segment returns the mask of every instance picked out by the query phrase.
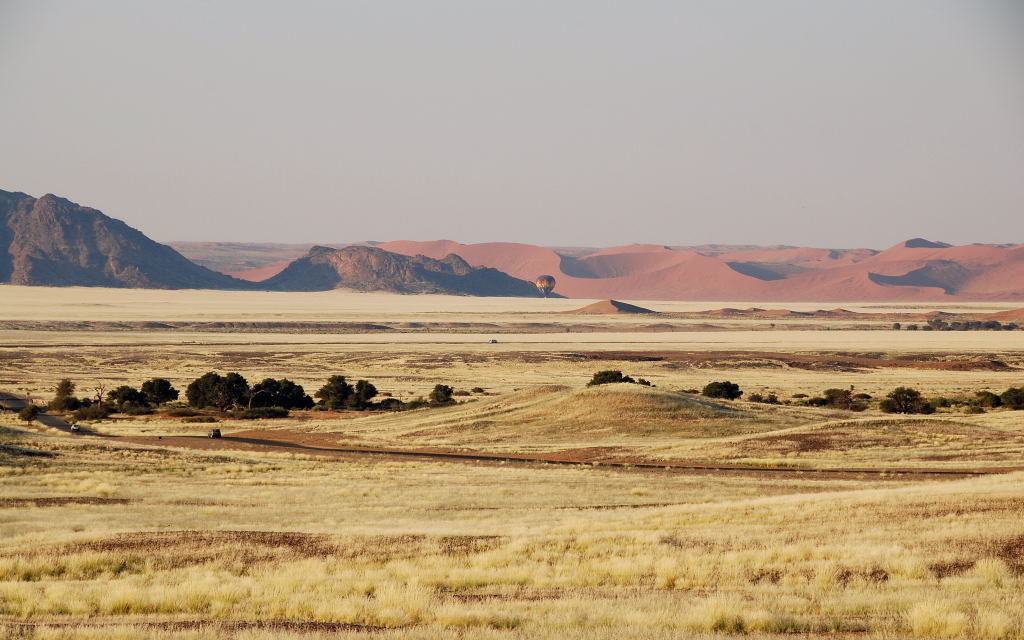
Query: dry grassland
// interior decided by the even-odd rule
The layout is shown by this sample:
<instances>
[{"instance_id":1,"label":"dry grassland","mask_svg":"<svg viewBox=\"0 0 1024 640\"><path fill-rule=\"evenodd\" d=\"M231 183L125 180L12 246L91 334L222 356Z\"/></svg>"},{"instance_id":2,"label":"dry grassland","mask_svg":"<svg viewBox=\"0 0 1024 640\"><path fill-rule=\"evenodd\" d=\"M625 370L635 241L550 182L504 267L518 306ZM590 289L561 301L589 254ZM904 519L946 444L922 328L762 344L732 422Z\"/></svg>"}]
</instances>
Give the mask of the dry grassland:
<instances>
[{"instance_id":1,"label":"dry grassland","mask_svg":"<svg viewBox=\"0 0 1024 640\"><path fill-rule=\"evenodd\" d=\"M314 390L331 373L366 379L401 398L423 395L437 382L489 391L455 407L373 415L305 413L283 421L222 421L223 431L309 432L339 444L576 455L579 459L719 461L784 468L792 471L672 471L600 466L406 460L383 456L326 457L238 450L229 438L206 450L24 429L8 414L0 422L0 637L54 639L503 638L611 639L703 637L1024 638L1024 472L949 477L867 472L890 468L993 470L1024 465L1024 412L946 413L916 417L714 401L675 391L727 378L749 392L818 393L826 387L854 387L877 396L900 383L943 395L1024 385L1024 332L754 331L648 333L623 331L635 320L615 318L611 333L503 334L495 345L479 333L333 334L73 330L0 330L0 389L45 396L60 377L76 379L81 393L164 375L179 388L208 370L238 370L250 380L287 376ZM0 288L0 321L276 320L325 321L564 322L548 310L581 307L584 301L409 297L368 294L281 294ZM151 415L93 425L108 436L195 434L209 427ZM620 385L586 389L590 373L610 367L652 380L657 388ZM811 473L814 468L864 469L865 473Z\"/></svg>"}]
</instances>

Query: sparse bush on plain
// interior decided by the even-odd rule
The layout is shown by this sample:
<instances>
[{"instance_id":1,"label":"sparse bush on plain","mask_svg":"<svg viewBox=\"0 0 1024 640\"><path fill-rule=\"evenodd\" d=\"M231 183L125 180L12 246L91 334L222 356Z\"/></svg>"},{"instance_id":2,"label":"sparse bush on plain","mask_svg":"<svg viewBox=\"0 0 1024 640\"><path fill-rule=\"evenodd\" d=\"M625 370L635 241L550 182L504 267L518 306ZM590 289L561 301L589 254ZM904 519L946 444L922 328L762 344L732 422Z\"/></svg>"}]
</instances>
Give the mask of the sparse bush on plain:
<instances>
[{"instance_id":1,"label":"sparse bush on plain","mask_svg":"<svg viewBox=\"0 0 1024 640\"><path fill-rule=\"evenodd\" d=\"M1024 409L1024 387L1018 388L1009 388L1000 395L1000 399L1003 406L1009 409L1016 410L1020 410Z\"/></svg>"},{"instance_id":2,"label":"sparse bush on plain","mask_svg":"<svg viewBox=\"0 0 1024 640\"><path fill-rule=\"evenodd\" d=\"M454 391L452 387L442 384L437 384L430 393L428 397L431 405L443 405L450 404L454 401L452 397Z\"/></svg>"},{"instance_id":3,"label":"sparse bush on plain","mask_svg":"<svg viewBox=\"0 0 1024 640\"><path fill-rule=\"evenodd\" d=\"M707 397L732 400L737 399L743 395L743 393L738 384L733 383L729 381L723 381L719 382L711 382L704 387L701 393Z\"/></svg>"},{"instance_id":4,"label":"sparse bush on plain","mask_svg":"<svg viewBox=\"0 0 1024 640\"><path fill-rule=\"evenodd\" d=\"M289 416L289 410L282 407L254 407L239 410L232 413L231 417L242 419L274 419L285 418Z\"/></svg>"},{"instance_id":5,"label":"sparse bush on plain","mask_svg":"<svg viewBox=\"0 0 1024 640\"><path fill-rule=\"evenodd\" d=\"M73 414L74 420L88 420L93 421L106 419L110 416L110 411L107 406L101 403L97 403L89 406L79 408Z\"/></svg>"},{"instance_id":6,"label":"sparse bush on plain","mask_svg":"<svg viewBox=\"0 0 1024 640\"><path fill-rule=\"evenodd\" d=\"M603 370L593 374L592 378L587 384L587 386L593 386L605 384L624 383L635 383L636 381L631 377L623 375L620 370Z\"/></svg>"},{"instance_id":7,"label":"sparse bush on plain","mask_svg":"<svg viewBox=\"0 0 1024 640\"><path fill-rule=\"evenodd\" d=\"M915 389L907 387L898 387L885 396L887 397L880 402L880 409L886 413L919 414L929 414L935 411L934 407Z\"/></svg>"},{"instance_id":8,"label":"sparse bush on plain","mask_svg":"<svg viewBox=\"0 0 1024 640\"><path fill-rule=\"evenodd\" d=\"M30 423L36 420L39 414L43 412L40 406L33 404L28 404L18 412L19 419L27 423Z\"/></svg>"},{"instance_id":9,"label":"sparse bush on plain","mask_svg":"<svg viewBox=\"0 0 1024 640\"><path fill-rule=\"evenodd\" d=\"M987 390L984 390L976 392L973 404L979 407L988 408L998 408L1003 404L1000 396Z\"/></svg>"},{"instance_id":10,"label":"sparse bush on plain","mask_svg":"<svg viewBox=\"0 0 1024 640\"><path fill-rule=\"evenodd\" d=\"M175 407L166 411L164 415L171 417L192 417L200 415L200 412L188 407Z\"/></svg>"},{"instance_id":11,"label":"sparse bush on plain","mask_svg":"<svg viewBox=\"0 0 1024 640\"><path fill-rule=\"evenodd\" d=\"M181 421L183 422L188 423L213 423L220 422L215 417L211 416L200 415L196 416L187 417Z\"/></svg>"}]
</instances>

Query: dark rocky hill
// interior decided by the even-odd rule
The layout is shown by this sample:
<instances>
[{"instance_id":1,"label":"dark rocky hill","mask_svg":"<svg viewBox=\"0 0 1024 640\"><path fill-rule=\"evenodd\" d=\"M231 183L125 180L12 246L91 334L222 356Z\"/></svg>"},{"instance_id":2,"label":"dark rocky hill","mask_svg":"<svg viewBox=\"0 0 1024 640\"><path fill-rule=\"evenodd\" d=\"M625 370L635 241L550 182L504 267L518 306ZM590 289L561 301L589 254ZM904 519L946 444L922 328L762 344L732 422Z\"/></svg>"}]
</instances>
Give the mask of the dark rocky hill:
<instances>
[{"instance_id":1,"label":"dark rocky hill","mask_svg":"<svg viewBox=\"0 0 1024 640\"><path fill-rule=\"evenodd\" d=\"M50 194L37 198L21 193L0 191L0 282L21 285L70 286L91 286L170 289L196 288L215 289L252 289L253 285L195 264L168 246L155 242L137 230L98 211Z\"/></svg>"},{"instance_id":2,"label":"dark rocky hill","mask_svg":"<svg viewBox=\"0 0 1024 640\"><path fill-rule=\"evenodd\" d=\"M261 288L295 291L314 291L346 288L363 291L385 291L405 293L462 294L462 295L535 297L539 294L533 284L492 268L474 268L457 255L449 255L441 259L433 259L421 255L407 256L368 246L351 246L338 249L315 246L303 257L294 261L277 275L258 284Z\"/></svg>"}]
</instances>

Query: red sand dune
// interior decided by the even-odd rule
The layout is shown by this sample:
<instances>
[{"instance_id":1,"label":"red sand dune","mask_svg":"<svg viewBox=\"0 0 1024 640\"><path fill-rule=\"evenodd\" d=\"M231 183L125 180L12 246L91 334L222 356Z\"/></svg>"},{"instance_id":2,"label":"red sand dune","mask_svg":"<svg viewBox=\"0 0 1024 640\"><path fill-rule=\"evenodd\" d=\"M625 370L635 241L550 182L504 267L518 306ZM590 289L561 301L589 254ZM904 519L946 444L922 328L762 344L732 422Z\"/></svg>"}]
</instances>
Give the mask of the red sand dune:
<instances>
[{"instance_id":1,"label":"red sand dune","mask_svg":"<svg viewBox=\"0 0 1024 640\"><path fill-rule=\"evenodd\" d=\"M646 308L611 299L594 303L578 309L560 312L564 314L652 314L657 312Z\"/></svg>"},{"instance_id":2,"label":"red sand dune","mask_svg":"<svg viewBox=\"0 0 1024 640\"><path fill-rule=\"evenodd\" d=\"M562 256L549 248L515 243L486 243L465 245L450 241L417 242L405 241L383 243L379 248L408 255L423 254L437 259L454 252L472 265L493 267L520 278L532 279L541 274L551 274L557 279L556 292L569 297L668 300L829 301L1024 301L1024 245L977 245L947 246L915 238L880 252L865 249L841 250L784 247L755 249L708 255L689 249L678 249L657 245L632 245L602 249L579 257Z\"/></svg>"}]
</instances>

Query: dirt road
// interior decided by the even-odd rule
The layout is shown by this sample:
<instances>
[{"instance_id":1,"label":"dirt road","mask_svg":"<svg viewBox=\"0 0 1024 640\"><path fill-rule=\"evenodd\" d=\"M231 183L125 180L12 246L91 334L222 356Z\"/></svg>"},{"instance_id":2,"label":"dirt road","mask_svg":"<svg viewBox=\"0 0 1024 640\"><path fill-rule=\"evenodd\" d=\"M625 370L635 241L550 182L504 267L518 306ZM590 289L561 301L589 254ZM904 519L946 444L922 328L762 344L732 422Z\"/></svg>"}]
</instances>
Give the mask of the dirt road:
<instances>
[{"instance_id":1,"label":"dirt road","mask_svg":"<svg viewBox=\"0 0 1024 640\"><path fill-rule=\"evenodd\" d=\"M978 468L904 468L896 467L874 468L818 468L778 466L760 466L688 461L654 461L601 455L602 451L584 450L530 455L458 451L428 448L418 449L380 448L336 445L336 434L306 433L282 430L251 430L226 434L219 439L196 436L141 436L119 437L115 440L150 446L173 447L209 450L292 453L350 459L362 459L373 457L434 459L471 462L585 465L624 469L656 471L701 471L785 474L874 475L956 477L1023 471L1024 467Z\"/></svg>"}]
</instances>

